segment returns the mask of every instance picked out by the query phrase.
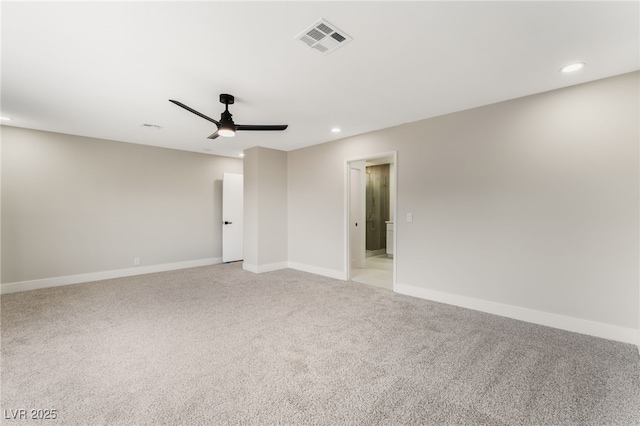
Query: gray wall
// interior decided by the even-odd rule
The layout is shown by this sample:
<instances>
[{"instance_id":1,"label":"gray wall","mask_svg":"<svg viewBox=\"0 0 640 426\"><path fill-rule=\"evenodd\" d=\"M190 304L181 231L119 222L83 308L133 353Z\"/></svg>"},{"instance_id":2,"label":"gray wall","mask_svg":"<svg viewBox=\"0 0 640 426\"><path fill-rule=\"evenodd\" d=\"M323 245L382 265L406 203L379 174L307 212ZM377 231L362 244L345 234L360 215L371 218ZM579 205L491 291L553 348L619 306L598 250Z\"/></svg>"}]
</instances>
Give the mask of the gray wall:
<instances>
[{"instance_id":1,"label":"gray wall","mask_svg":"<svg viewBox=\"0 0 640 426\"><path fill-rule=\"evenodd\" d=\"M639 302L639 151L639 76L637 72L417 122L290 152L288 156L289 262L344 275L345 262L344 245L345 159L398 150L397 278L396 283L634 329L638 328ZM406 213L413 213L413 223L405 222Z\"/></svg>"},{"instance_id":2,"label":"gray wall","mask_svg":"<svg viewBox=\"0 0 640 426\"><path fill-rule=\"evenodd\" d=\"M288 259L287 236L287 152L259 147L245 150L244 165L245 227L244 231L244 245L245 255L243 267L248 270L255 272L259 272L285 267Z\"/></svg>"},{"instance_id":3,"label":"gray wall","mask_svg":"<svg viewBox=\"0 0 640 426\"><path fill-rule=\"evenodd\" d=\"M242 160L132 144L2 126L2 283L7 283L120 269L133 267L133 258L138 257L144 266L221 257L221 181L223 172L242 173Z\"/></svg>"}]
</instances>

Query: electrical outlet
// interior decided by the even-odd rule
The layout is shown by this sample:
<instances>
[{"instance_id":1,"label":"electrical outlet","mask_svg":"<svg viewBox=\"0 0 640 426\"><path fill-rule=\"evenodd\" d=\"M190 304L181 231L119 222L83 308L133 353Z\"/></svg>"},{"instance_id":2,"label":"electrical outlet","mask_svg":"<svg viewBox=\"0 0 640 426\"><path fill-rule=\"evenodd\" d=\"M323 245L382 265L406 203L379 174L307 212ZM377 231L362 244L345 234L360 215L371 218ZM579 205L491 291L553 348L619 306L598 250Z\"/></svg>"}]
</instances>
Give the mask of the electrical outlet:
<instances>
[{"instance_id":1,"label":"electrical outlet","mask_svg":"<svg viewBox=\"0 0 640 426\"><path fill-rule=\"evenodd\" d=\"M140 265L140 258L134 258L134 266L136 266Z\"/></svg>"}]
</instances>

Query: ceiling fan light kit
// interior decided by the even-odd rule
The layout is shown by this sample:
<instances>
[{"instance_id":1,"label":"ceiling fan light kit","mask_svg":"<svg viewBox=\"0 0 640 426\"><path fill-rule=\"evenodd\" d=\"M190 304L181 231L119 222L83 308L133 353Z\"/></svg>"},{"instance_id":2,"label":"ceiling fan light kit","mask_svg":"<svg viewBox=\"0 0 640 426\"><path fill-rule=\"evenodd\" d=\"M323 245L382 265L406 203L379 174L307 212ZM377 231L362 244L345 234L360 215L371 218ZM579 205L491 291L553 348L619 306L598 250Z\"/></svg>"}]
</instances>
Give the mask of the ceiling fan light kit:
<instances>
[{"instance_id":1,"label":"ceiling fan light kit","mask_svg":"<svg viewBox=\"0 0 640 426\"><path fill-rule=\"evenodd\" d=\"M228 111L228 106L234 104L234 96L227 94L220 94L220 102L225 105L225 111L222 112L220 121L215 120L199 112L176 100L169 100L169 101L198 116L216 124L217 128L216 132L209 136L208 139L214 139L220 136L227 137L231 137L235 136L236 131L281 131L286 129L289 125L251 125L235 124L232 118L232 114Z\"/></svg>"},{"instance_id":2,"label":"ceiling fan light kit","mask_svg":"<svg viewBox=\"0 0 640 426\"><path fill-rule=\"evenodd\" d=\"M232 127L227 126L229 125L223 125L221 122L221 126L217 132L219 136L227 137L231 137L235 136L236 130Z\"/></svg>"}]
</instances>

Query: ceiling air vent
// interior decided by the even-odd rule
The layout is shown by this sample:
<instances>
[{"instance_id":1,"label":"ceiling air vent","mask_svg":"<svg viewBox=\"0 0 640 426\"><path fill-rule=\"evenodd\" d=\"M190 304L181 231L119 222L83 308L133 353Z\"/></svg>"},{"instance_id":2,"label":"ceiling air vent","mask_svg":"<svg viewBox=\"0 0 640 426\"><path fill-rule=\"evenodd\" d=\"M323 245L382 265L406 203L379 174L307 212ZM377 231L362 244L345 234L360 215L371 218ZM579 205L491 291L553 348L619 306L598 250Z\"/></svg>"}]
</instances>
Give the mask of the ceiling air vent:
<instances>
[{"instance_id":1,"label":"ceiling air vent","mask_svg":"<svg viewBox=\"0 0 640 426\"><path fill-rule=\"evenodd\" d=\"M327 54L348 43L352 38L344 32L324 19L320 19L297 36L295 38L307 44L308 46L321 52Z\"/></svg>"},{"instance_id":2,"label":"ceiling air vent","mask_svg":"<svg viewBox=\"0 0 640 426\"><path fill-rule=\"evenodd\" d=\"M158 130L162 129L162 126L157 125L155 124L143 123L141 126L141 127L150 128Z\"/></svg>"}]
</instances>

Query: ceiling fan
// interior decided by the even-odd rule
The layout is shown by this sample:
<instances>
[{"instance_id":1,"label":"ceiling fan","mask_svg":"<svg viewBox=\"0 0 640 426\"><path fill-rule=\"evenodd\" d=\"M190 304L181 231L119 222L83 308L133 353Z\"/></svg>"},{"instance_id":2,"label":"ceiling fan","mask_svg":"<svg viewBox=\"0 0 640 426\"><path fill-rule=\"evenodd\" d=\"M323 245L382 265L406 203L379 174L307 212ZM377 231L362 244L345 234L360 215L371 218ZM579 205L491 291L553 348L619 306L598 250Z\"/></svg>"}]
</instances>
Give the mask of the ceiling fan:
<instances>
[{"instance_id":1,"label":"ceiling fan","mask_svg":"<svg viewBox=\"0 0 640 426\"><path fill-rule=\"evenodd\" d=\"M232 115L228 110L228 105L234 104L234 96L227 94L220 94L220 102L225 104L225 111L222 112L220 121L215 120L191 108L176 100L171 100L169 101L187 110L188 111L216 124L218 130L208 137L208 139L214 139L219 136L228 137L234 137L236 131L281 131L286 129L289 125L250 125L236 124L233 122Z\"/></svg>"}]
</instances>

